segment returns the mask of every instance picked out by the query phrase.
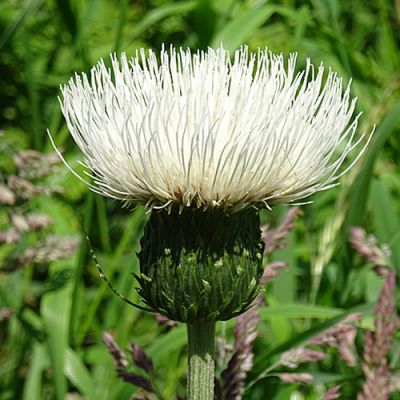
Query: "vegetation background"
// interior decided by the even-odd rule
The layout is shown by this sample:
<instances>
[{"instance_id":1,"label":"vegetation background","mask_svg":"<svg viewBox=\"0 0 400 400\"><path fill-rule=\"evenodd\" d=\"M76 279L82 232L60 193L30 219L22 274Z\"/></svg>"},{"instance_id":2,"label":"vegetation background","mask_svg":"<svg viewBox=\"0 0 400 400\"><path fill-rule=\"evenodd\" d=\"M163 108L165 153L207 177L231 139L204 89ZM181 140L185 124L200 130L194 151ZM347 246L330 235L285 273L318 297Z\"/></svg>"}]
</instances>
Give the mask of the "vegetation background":
<instances>
[{"instance_id":1,"label":"vegetation background","mask_svg":"<svg viewBox=\"0 0 400 400\"><path fill-rule=\"evenodd\" d=\"M269 366L276 357L355 310L363 312L356 345L362 355L362 331L372 325L372 310L382 286L382 280L372 270L372 266L355 254L348 242L350 226L362 226L390 248L392 266L398 273L400 268L400 117L400 2L396 0L310 0L257 0L1 0L0 5L0 126L1 130L0 183L5 184L10 176L18 174L14 156L26 148L48 153L52 150L46 132L48 127L68 161L78 171L81 157L69 135L58 104L59 86L77 71L86 71L102 57L107 60L110 52L133 54L140 47L159 49L163 43L202 49L222 43L232 52L245 42L252 50L267 47L274 52L298 52L299 69L309 56L315 65L322 62L343 76L346 84L352 77L352 95L358 97L357 111L363 111L358 133L370 132L377 125L371 145L351 173L343 178L341 186L315 196L313 203L301 207L303 213L287 240L289 246L273 254L272 259L286 262L290 266L267 287L265 295L269 305L261 309L261 319L254 347L254 367L248 378L248 382ZM88 244L82 233L81 224L85 227L101 265L115 287L131 299L137 300L132 272L138 272L137 252L146 215L143 209L125 210L120 204L93 194L60 165L55 173L43 174L41 188L63 187L63 194L45 195L45 190L28 200L2 206L0 210L0 231L9 230L11 213L33 212L48 214L54 223L38 231L20 229L20 240L0 245L0 374L0 399L42 400L47 399L128 399L138 389L118 379L110 356L102 340L103 331L110 331L124 350L132 340L144 347L155 365L153 380L165 400L174 399L185 392L185 327L179 326L166 333L153 316L129 307L110 291L99 277L88 250ZM313 385L283 383L274 376L260 380L245 393L244 399L321 399L326 387L342 383L342 399L355 399L364 382L360 364L350 369L332 349L327 359L302 369L315 376ZM79 248L63 260L31 258L17 267L9 266L26 248L33 247L51 233L81 239ZM287 207L276 207L272 212L264 213L263 219L274 226L286 211ZM400 343L395 337L391 367L394 372L399 365ZM232 322L223 327L230 340ZM400 398L394 391L392 398Z\"/></svg>"}]
</instances>

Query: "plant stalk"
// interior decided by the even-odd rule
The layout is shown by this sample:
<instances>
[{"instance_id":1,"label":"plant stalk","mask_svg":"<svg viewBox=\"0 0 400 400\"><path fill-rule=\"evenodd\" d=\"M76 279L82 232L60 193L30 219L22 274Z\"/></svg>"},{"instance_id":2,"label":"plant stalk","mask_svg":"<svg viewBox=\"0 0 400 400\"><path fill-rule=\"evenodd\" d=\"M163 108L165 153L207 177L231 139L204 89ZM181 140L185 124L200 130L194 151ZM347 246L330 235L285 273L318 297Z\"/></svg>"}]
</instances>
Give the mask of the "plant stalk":
<instances>
[{"instance_id":1,"label":"plant stalk","mask_svg":"<svg viewBox=\"0 0 400 400\"><path fill-rule=\"evenodd\" d=\"M215 329L216 321L205 321L189 324L187 325L188 339L188 370L187 393L187 400L214 400L214 370L215 372L214 357Z\"/></svg>"}]
</instances>

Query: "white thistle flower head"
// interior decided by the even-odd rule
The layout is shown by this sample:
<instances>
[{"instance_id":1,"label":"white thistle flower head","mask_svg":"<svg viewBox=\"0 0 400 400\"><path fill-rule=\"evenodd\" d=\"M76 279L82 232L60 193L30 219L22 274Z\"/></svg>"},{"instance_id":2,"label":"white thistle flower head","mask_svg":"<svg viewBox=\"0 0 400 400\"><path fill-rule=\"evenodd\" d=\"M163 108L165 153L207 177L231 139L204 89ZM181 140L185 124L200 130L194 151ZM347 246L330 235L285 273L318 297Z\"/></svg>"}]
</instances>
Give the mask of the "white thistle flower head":
<instances>
[{"instance_id":1,"label":"white thistle flower head","mask_svg":"<svg viewBox=\"0 0 400 400\"><path fill-rule=\"evenodd\" d=\"M201 209L220 208L227 212L235 212L248 207L290 202L303 198L332 186L351 166L354 162L344 171L338 172L346 157L362 140L364 135L355 140L358 115L353 119L356 99L350 99L350 86L343 90L341 79L331 70L325 77L323 65L316 68L307 60L306 69L295 73L296 55L292 53L286 63L283 56L260 50L255 54L249 52L247 46L237 50L231 59L228 52L222 48L195 52L171 47L169 51L162 49L159 57L152 51L138 50L133 58L111 56L112 67L108 69L102 59L91 71L90 76L76 74L62 89L61 107L71 133L84 155L87 173L94 180L89 186L96 192L129 203L142 203L151 208L191 207Z\"/></svg>"}]
</instances>

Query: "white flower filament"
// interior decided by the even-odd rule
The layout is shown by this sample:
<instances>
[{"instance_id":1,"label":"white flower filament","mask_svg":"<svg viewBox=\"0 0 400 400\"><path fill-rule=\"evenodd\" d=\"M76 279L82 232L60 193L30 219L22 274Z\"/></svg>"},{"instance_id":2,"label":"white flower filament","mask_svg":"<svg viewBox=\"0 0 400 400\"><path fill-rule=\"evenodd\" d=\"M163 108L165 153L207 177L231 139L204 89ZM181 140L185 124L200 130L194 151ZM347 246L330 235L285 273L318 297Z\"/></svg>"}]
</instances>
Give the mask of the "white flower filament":
<instances>
[{"instance_id":1,"label":"white flower filament","mask_svg":"<svg viewBox=\"0 0 400 400\"><path fill-rule=\"evenodd\" d=\"M201 208L220 207L233 212L252 205L284 203L300 199L332 186L342 174L338 172L347 155L361 142L363 136L354 142L358 116L352 121L356 99L350 100L350 85L343 92L342 80L330 71L323 85L324 67L320 66L316 73L309 60L304 72L295 73L296 55L290 55L286 69L283 56L263 51L252 54L244 47L234 53L233 62L223 48L194 53L189 50L162 50L159 63L154 52L141 50L129 61L123 53L120 60L112 55L112 68L108 70L102 60L92 69L90 79L84 74L75 76L62 89L61 107L71 134L85 156L85 165L94 183L89 186L96 192L128 202L140 202L150 207L192 207Z\"/></svg>"}]
</instances>

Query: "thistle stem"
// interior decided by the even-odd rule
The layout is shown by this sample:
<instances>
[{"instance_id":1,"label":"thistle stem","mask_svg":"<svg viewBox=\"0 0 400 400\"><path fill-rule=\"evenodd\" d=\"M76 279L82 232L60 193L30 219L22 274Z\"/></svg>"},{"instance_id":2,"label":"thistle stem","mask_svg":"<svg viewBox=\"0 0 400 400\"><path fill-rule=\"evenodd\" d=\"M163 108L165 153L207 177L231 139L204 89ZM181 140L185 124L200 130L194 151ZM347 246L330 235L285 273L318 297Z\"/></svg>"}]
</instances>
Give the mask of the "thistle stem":
<instances>
[{"instance_id":1,"label":"thistle stem","mask_svg":"<svg viewBox=\"0 0 400 400\"><path fill-rule=\"evenodd\" d=\"M188 370L187 393L187 400L214 400L214 359L215 325L215 321L206 321L204 322L193 323L187 325L188 339Z\"/></svg>"}]
</instances>

